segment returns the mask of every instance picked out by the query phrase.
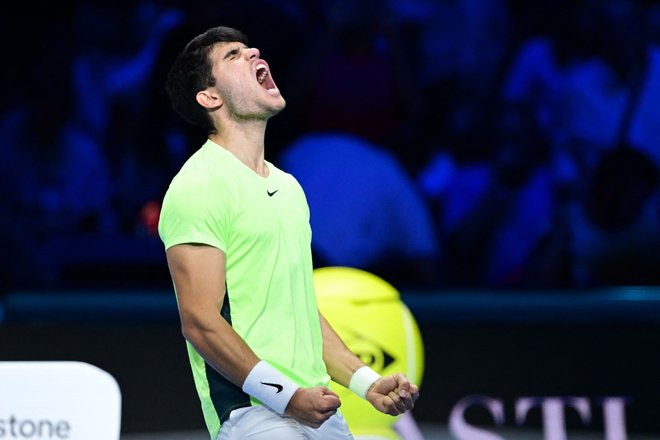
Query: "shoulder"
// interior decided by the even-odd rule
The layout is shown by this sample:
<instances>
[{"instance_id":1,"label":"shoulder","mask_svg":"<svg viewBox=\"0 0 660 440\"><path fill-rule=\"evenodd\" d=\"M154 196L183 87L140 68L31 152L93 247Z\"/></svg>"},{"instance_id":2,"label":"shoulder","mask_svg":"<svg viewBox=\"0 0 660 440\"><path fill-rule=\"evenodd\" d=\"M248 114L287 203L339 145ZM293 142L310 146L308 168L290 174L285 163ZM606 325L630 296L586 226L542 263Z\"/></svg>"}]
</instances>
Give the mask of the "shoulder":
<instances>
[{"instance_id":1,"label":"shoulder","mask_svg":"<svg viewBox=\"0 0 660 440\"><path fill-rule=\"evenodd\" d=\"M198 150L185 162L171 181L168 192L177 191L192 191L201 192L215 190L219 187L225 187L230 185L233 180L231 176L233 172L231 168L231 164L209 153L208 149L203 147Z\"/></svg>"},{"instance_id":2,"label":"shoulder","mask_svg":"<svg viewBox=\"0 0 660 440\"><path fill-rule=\"evenodd\" d=\"M272 163L267 161L267 165L273 179L281 182L286 185L296 187L300 187L300 183L292 173L281 169Z\"/></svg>"},{"instance_id":3,"label":"shoulder","mask_svg":"<svg viewBox=\"0 0 660 440\"><path fill-rule=\"evenodd\" d=\"M212 163L200 151L191 156L172 179L165 193L161 209L164 216L171 215L183 218L190 218L225 212L235 198L237 190L235 180L231 178L231 173L226 171L221 165Z\"/></svg>"}]
</instances>

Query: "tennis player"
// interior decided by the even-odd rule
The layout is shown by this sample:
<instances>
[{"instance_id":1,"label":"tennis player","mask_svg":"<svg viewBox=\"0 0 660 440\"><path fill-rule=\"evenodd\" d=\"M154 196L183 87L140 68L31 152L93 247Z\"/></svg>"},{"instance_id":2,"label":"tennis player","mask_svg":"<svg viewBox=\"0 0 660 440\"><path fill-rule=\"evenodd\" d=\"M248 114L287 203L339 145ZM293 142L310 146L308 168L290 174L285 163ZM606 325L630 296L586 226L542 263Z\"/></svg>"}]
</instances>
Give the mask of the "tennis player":
<instances>
[{"instance_id":1,"label":"tennis player","mask_svg":"<svg viewBox=\"0 0 660 440\"><path fill-rule=\"evenodd\" d=\"M319 312L314 292L309 209L302 188L294 178L265 159L264 143L267 120L285 108L285 102L266 63L257 49L249 47L246 36L236 29L216 26L197 36L187 44L171 66L166 86L174 110L189 122L206 130L209 138L184 164L170 184L163 201L159 229L178 302L183 334L186 340L193 376L211 439L349 439L353 438L339 409L341 401L328 387L330 377L367 400L379 411L396 416L412 409L419 390L401 372L382 377L354 356Z\"/></svg>"}]
</instances>

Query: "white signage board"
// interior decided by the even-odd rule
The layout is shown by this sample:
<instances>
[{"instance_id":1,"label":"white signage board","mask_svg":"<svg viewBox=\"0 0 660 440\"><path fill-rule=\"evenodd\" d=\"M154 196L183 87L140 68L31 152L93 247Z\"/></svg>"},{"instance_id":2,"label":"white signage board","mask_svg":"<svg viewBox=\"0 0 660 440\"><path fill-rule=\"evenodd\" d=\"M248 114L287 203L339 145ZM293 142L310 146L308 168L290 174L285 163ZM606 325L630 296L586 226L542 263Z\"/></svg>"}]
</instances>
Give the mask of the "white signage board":
<instances>
[{"instance_id":1,"label":"white signage board","mask_svg":"<svg viewBox=\"0 0 660 440\"><path fill-rule=\"evenodd\" d=\"M117 382L108 372L87 363L72 361L28 361L24 362L0 362L0 440L8 439L91 440L119 440L121 420L121 393Z\"/></svg>"}]
</instances>

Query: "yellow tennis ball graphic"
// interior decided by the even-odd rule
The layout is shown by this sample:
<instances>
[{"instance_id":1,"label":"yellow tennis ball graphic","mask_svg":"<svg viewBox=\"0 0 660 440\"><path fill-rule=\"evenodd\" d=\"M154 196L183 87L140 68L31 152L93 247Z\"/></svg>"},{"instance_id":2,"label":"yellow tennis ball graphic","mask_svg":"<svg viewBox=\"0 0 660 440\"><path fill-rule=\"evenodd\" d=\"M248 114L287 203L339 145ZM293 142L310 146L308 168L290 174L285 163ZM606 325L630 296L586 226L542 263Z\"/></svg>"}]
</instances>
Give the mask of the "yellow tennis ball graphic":
<instances>
[{"instance_id":1,"label":"yellow tennis ball graphic","mask_svg":"<svg viewBox=\"0 0 660 440\"><path fill-rule=\"evenodd\" d=\"M319 310L350 349L368 365L383 376L398 372L404 372L411 382L419 386L422 380L424 365L424 354L423 343L417 323L407 307L400 299L400 294L393 286L378 276L359 269L344 267L323 267L314 270L314 281ZM369 403L335 382L331 382L330 388L339 395L342 403L341 409L353 434L357 436L368 435L391 439L400 439L392 427L397 418L379 412Z\"/></svg>"}]
</instances>

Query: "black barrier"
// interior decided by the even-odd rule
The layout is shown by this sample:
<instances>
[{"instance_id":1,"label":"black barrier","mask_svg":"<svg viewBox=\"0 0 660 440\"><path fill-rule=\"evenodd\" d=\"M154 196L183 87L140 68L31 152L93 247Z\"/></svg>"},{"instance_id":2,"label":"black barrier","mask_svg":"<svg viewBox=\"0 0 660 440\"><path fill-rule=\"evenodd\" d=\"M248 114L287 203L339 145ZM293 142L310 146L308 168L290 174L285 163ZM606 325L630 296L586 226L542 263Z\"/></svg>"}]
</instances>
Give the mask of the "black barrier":
<instances>
[{"instance_id":1,"label":"black barrier","mask_svg":"<svg viewBox=\"0 0 660 440\"><path fill-rule=\"evenodd\" d=\"M649 287L577 292L403 292L401 296L417 319L424 340L426 361L420 399L413 413L419 422L447 425L453 438L467 440L473 438L505 439L512 429L523 429L547 440L572 437L565 433L584 431L604 440L621 440L660 435L660 351L660 291ZM75 292L70 294L43 292L17 292L4 297L5 322L0 328L0 360L79 360L96 364L116 377L124 393L123 430L129 432L204 429L179 326L174 295L168 292Z\"/></svg>"},{"instance_id":2,"label":"black barrier","mask_svg":"<svg viewBox=\"0 0 660 440\"><path fill-rule=\"evenodd\" d=\"M643 325L551 325L535 326L509 325L421 326L426 343L426 373L422 385L423 393L414 412L419 420L432 420L447 424L463 434L456 433L455 438L472 438L465 433L477 431L496 433L502 428L537 429L539 437L547 440L566 438L565 432L569 430L598 432L601 439L626 439L621 433L660 434L660 382L657 377L660 365L660 355L655 348L660 340L660 327Z\"/></svg>"}]
</instances>

